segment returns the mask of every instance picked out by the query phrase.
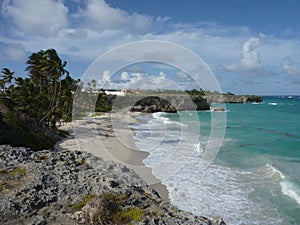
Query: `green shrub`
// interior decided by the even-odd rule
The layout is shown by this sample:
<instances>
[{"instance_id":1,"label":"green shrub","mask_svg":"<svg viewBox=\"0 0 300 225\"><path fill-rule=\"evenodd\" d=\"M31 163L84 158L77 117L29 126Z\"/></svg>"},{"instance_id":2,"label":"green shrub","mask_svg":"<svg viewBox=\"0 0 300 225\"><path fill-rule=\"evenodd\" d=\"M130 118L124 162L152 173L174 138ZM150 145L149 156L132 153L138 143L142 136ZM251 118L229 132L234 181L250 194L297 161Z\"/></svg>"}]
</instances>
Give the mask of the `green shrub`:
<instances>
[{"instance_id":1,"label":"green shrub","mask_svg":"<svg viewBox=\"0 0 300 225\"><path fill-rule=\"evenodd\" d=\"M79 210L83 208L86 204L94 198L97 196L94 195L86 195L83 200L73 205L69 205L70 209L76 211L74 210Z\"/></svg>"},{"instance_id":2,"label":"green shrub","mask_svg":"<svg viewBox=\"0 0 300 225\"><path fill-rule=\"evenodd\" d=\"M11 169L4 169L0 170L0 175L6 175L10 177L16 176L17 175L21 175L25 174L27 170L25 169L27 168L22 168L16 167L18 168L14 168L10 170Z\"/></svg>"}]
</instances>

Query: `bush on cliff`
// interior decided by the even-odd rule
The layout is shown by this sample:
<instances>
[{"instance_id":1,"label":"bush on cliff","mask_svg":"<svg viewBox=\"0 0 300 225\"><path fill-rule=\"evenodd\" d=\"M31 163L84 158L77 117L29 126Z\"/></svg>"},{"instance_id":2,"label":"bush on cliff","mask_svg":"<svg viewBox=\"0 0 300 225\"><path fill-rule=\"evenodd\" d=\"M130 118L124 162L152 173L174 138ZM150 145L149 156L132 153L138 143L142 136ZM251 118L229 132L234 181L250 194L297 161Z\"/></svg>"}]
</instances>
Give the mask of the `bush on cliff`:
<instances>
[{"instance_id":1,"label":"bush on cliff","mask_svg":"<svg viewBox=\"0 0 300 225\"><path fill-rule=\"evenodd\" d=\"M9 144L16 147L19 146L31 148L37 150L52 148L55 143L62 137L66 135L62 132L52 128L43 127L40 123L33 118L13 108L13 103L8 99L0 98L0 144Z\"/></svg>"}]
</instances>

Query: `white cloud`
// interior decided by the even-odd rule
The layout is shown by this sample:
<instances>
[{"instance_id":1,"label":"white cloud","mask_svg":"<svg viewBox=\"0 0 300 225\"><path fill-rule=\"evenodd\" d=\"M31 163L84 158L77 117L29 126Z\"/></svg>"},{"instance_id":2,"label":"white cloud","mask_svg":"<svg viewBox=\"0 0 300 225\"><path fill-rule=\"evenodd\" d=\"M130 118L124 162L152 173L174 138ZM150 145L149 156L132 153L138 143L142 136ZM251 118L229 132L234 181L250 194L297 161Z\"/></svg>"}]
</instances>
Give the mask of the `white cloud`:
<instances>
[{"instance_id":1,"label":"white cloud","mask_svg":"<svg viewBox=\"0 0 300 225\"><path fill-rule=\"evenodd\" d=\"M234 72L230 78L234 77L244 84L249 81L253 83L254 78L263 79L272 74L272 70L278 71L279 67L288 74L292 75L298 73L300 69L299 63L300 41L295 38L279 38L271 35L266 38L263 34L254 38L248 27L224 26L214 23L205 23L175 24L167 18L157 18L142 14L127 12L119 8L113 7L103 0L69 0L2 0L2 13L0 31L0 59L21 60L25 57L25 49L30 53L42 49L55 48L63 58L69 62L68 66L72 70L72 64L78 64L75 68L80 67L78 61L84 61L86 66L87 61L92 61L109 50L121 44L142 40L150 40L169 41L183 46L193 51L200 56L219 77L224 76L223 71ZM158 86L168 82L168 76L164 77L156 73L156 77L147 75L144 68L135 71L140 73L132 73L133 71L128 71L121 76L119 80L125 83L139 85L144 89L147 82ZM173 74L179 82L190 88L193 82L188 75L179 72ZM165 55L159 53L159 59L163 60L175 57L183 61L186 59L182 56L173 54ZM135 52L127 52L119 57L122 58L131 59ZM163 71L169 74L168 66L156 65ZM189 68L193 66L193 62L186 62ZM74 76L80 75L78 71L72 72ZM102 73L103 68L93 73ZM286 55L289 59L281 62ZM223 66L221 71L219 65ZM9 27L12 23L14 27Z\"/></svg>"},{"instance_id":2,"label":"white cloud","mask_svg":"<svg viewBox=\"0 0 300 225\"><path fill-rule=\"evenodd\" d=\"M260 33L259 38L251 38L246 42L244 44L242 48L241 59L241 64L247 69L254 70L252 69L257 69L261 68L261 63L259 54L254 50L261 45L263 40L265 37L265 35Z\"/></svg>"},{"instance_id":3,"label":"white cloud","mask_svg":"<svg viewBox=\"0 0 300 225\"><path fill-rule=\"evenodd\" d=\"M293 64L292 59L289 57L285 57L281 65L282 70L289 75L300 75L300 68L296 68Z\"/></svg>"},{"instance_id":4,"label":"white cloud","mask_svg":"<svg viewBox=\"0 0 300 225\"><path fill-rule=\"evenodd\" d=\"M188 74L187 75L184 71L180 70L176 72L176 76L180 79L187 79L189 77Z\"/></svg>"},{"instance_id":5,"label":"white cloud","mask_svg":"<svg viewBox=\"0 0 300 225\"><path fill-rule=\"evenodd\" d=\"M121 75L121 79L125 81L128 80L129 74L128 76L128 72L122 72Z\"/></svg>"},{"instance_id":6,"label":"white cloud","mask_svg":"<svg viewBox=\"0 0 300 225\"><path fill-rule=\"evenodd\" d=\"M114 29L120 27L124 25L124 19L127 15L127 13L121 10L112 8L108 5L102 0L90 0L86 8L82 13L83 13L83 17L95 27L101 29L108 29L106 28Z\"/></svg>"},{"instance_id":7,"label":"white cloud","mask_svg":"<svg viewBox=\"0 0 300 225\"><path fill-rule=\"evenodd\" d=\"M260 55L256 50L262 44L265 37L265 35L263 34L259 34L259 37L253 37L247 40L242 46L240 56L240 63L238 64L223 64L222 67L225 71L230 71L247 72L251 72L259 70L262 68L261 60Z\"/></svg>"},{"instance_id":8,"label":"white cloud","mask_svg":"<svg viewBox=\"0 0 300 225\"><path fill-rule=\"evenodd\" d=\"M25 49L24 48L22 44L18 43L12 43L5 46L5 47L0 54L0 59L10 60L15 61L21 61L25 59L26 55Z\"/></svg>"},{"instance_id":9,"label":"white cloud","mask_svg":"<svg viewBox=\"0 0 300 225\"><path fill-rule=\"evenodd\" d=\"M80 11L76 16L83 19L83 23L85 27L88 27L98 31L98 32L102 32L106 30L124 30L134 32L144 32L148 30L152 27L153 21L152 17L146 15L142 15L137 13L130 14L125 11L118 8L114 8L110 6L103 0L89 0L85 8Z\"/></svg>"},{"instance_id":10,"label":"white cloud","mask_svg":"<svg viewBox=\"0 0 300 225\"><path fill-rule=\"evenodd\" d=\"M87 31L83 29L79 29L67 28L68 29L63 29L61 32L64 37L72 39L81 39L81 40L87 37Z\"/></svg>"},{"instance_id":11,"label":"white cloud","mask_svg":"<svg viewBox=\"0 0 300 225\"><path fill-rule=\"evenodd\" d=\"M120 76L121 76L121 79L107 79L107 76L110 76L104 73L103 75L100 83L106 88L122 89L124 88L149 90L149 89L153 90L160 89L178 89L182 88L178 83L173 80L169 79L165 73L163 72L158 73L160 74L154 75L150 75L146 73L132 72L122 72ZM107 82L103 82L105 79Z\"/></svg>"},{"instance_id":12,"label":"white cloud","mask_svg":"<svg viewBox=\"0 0 300 225\"><path fill-rule=\"evenodd\" d=\"M110 80L111 75L109 70L105 70L103 73L102 77L102 81L101 79L102 83L108 82L109 84L110 82L111 78Z\"/></svg>"},{"instance_id":13,"label":"white cloud","mask_svg":"<svg viewBox=\"0 0 300 225\"><path fill-rule=\"evenodd\" d=\"M56 35L60 29L67 27L68 23L67 17L68 13L68 8L66 7L60 2L53 0L15 0L4 0L2 4L1 10L3 15L8 18L12 20L15 26L23 32L28 34L46 36L52 35Z\"/></svg>"},{"instance_id":14,"label":"white cloud","mask_svg":"<svg viewBox=\"0 0 300 225\"><path fill-rule=\"evenodd\" d=\"M167 76L162 70L159 74L160 77L166 77Z\"/></svg>"}]
</instances>

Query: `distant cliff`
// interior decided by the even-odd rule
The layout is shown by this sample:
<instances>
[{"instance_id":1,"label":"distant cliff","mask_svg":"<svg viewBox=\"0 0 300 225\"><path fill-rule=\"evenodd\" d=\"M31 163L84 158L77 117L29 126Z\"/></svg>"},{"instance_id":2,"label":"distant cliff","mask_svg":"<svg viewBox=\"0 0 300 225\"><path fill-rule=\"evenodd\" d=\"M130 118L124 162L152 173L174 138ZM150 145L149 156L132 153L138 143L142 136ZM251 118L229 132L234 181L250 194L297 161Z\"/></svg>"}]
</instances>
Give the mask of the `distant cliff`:
<instances>
[{"instance_id":1,"label":"distant cliff","mask_svg":"<svg viewBox=\"0 0 300 225\"><path fill-rule=\"evenodd\" d=\"M150 96L137 101L131 109L131 111L155 112L174 112L186 110L208 110L210 109L210 105L208 103L206 99L205 99L201 96L166 96L163 98L158 97L154 96Z\"/></svg>"},{"instance_id":2,"label":"distant cliff","mask_svg":"<svg viewBox=\"0 0 300 225\"><path fill-rule=\"evenodd\" d=\"M202 96L198 96L176 95L166 95L150 96L134 95L124 96L109 95L105 96L101 96L109 103L108 104L112 105L112 109L128 108L132 111L145 112L149 113L158 112L174 112L186 110L209 110L210 106L207 101Z\"/></svg>"},{"instance_id":3,"label":"distant cliff","mask_svg":"<svg viewBox=\"0 0 300 225\"><path fill-rule=\"evenodd\" d=\"M97 108L103 107L103 102L105 102L107 108L117 109L124 108L130 108L131 111L146 112L146 113L161 112L170 112L174 113L178 111L191 110L209 110L212 103L240 103L255 102L259 102L263 101L262 96L248 95L221 95L215 94L207 95L201 96L203 95L165 95L160 95L153 96L133 95L123 96L109 95L105 95L101 97L101 102L98 98Z\"/></svg>"},{"instance_id":4,"label":"distant cliff","mask_svg":"<svg viewBox=\"0 0 300 225\"><path fill-rule=\"evenodd\" d=\"M262 96L250 95L219 95L215 94L217 95L211 95L203 96L204 100L205 98L209 104L214 103L240 103L257 102L261 102L263 101L263 97Z\"/></svg>"}]
</instances>

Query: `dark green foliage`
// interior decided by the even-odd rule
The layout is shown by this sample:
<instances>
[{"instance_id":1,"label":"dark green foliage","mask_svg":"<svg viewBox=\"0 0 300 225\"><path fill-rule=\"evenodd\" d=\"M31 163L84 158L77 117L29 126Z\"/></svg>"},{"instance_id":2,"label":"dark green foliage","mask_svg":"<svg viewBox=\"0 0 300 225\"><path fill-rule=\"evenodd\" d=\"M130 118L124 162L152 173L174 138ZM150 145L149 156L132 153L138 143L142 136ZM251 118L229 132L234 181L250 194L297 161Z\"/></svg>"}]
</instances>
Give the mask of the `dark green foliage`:
<instances>
[{"instance_id":1,"label":"dark green foliage","mask_svg":"<svg viewBox=\"0 0 300 225\"><path fill-rule=\"evenodd\" d=\"M236 95L232 93L232 92L228 92L225 94L223 95Z\"/></svg>"},{"instance_id":2,"label":"dark green foliage","mask_svg":"<svg viewBox=\"0 0 300 225\"><path fill-rule=\"evenodd\" d=\"M14 73L7 68L1 69L2 76L0 82L1 91L0 96L0 144L10 144L14 146L20 146L29 147L36 149L51 148L59 138L61 134L57 131L56 127L62 120L66 122L72 120L72 112L73 94L77 87L77 81L70 77L68 71L65 70L66 62L61 60L57 53L53 48L46 51L42 50L29 56L26 69L29 73L27 78L19 77L14 77Z\"/></svg>"},{"instance_id":3,"label":"dark green foliage","mask_svg":"<svg viewBox=\"0 0 300 225\"><path fill-rule=\"evenodd\" d=\"M187 94L192 95L201 95L201 96L205 95L205 92L201 89L199 90L194 89L186 91Z\"/></svg>"},{"instance_id":4,"label":"dark green foliage","mask_svg":"<svg viewBox=\"0 0 300 225\"><path fill-rule=\"evenodd\" d=\"M97 97L96 107L95 111L98 112L110 112L112 109L113 102L111 100L107 95L103 94L99 94L98 99Z\"/></svg>"},{"instance_id":5,"label":"dark green foliage","mask_svg":"<svg viewBox=\"0 0 300 225\"><path fill-rule=\"evenodd\" d=\"M58 131L47 128L43 128L37 123L29 118L24 117L24 114L21 114L14 111L8 111L2 119L0 119L0 131L1 129L0 138L0 144L9 144L13 146L17 146L28 147L35 150L47 149L52 147L62 136Z\"/></svg>"}]
</instances>

